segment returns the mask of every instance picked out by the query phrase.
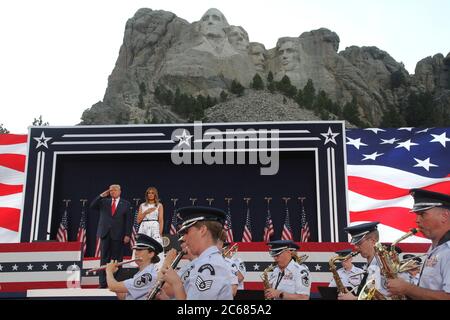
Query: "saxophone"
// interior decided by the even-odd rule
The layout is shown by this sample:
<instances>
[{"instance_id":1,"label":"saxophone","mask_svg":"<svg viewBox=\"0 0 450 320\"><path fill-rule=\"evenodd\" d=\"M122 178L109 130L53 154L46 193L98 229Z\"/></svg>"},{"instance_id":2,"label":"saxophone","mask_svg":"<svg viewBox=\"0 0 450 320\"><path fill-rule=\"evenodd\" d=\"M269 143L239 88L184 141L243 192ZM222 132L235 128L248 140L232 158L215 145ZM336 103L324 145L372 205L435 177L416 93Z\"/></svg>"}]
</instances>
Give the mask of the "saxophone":
<instances>
[{"instance_id":1,"label":"saxophone","mask_svg":"<svg viewBox=\"0 0 450 320\"><path fill-rule=\"evenodd\" d=\"M270 288L271 288L271 286L269 282L268 275L270 271L271 273L274 269L276 265L274 264L272 264L265 269L264 270L261 276L261 278L263 281L264 291ZM264 298L267 300L274 300L272 299Z\"/></svg>"},{"instance_id":2,"label":"saxophone","mask_svg":"<svg viewBox=\"0 0 450 320\"><path fill-rule=\"evenodd\" d=\"M300 256L298 256L296 252L292 252L292 258L296 263L301 264L305 262L308 258L308 255L304 254Z\"/></svg>"},{"instance_id":3,"label":"saxophone","mask_svg":"<svg viewBox=\"0 0 450 320\"><path fill-rule=\"evenodd\" d=\"M334 257L332 257L329 261L329 268L333 275L333 277L335 281L338 293L347 293L347 289L346 288L343 284L341 279L337 271L335 263L338 261L344 261L351 257L355 256L360 252L352 252L346 256L342 256L338 255Z\"/></svg>"},{"instance_id":4,"label":"saxophone","mask_svg":"<svg viewBox=\"0 0 450 320\"><path fill-rule=\"evenodd\" d=\"M375 256L380 266L381 275L386 279L393 279L397 278L398 274L403 269L398 255L395 249L396 244L405 239L417 233L419 229L413 228L410 231L392 243L389 249L388 249L380 243L376 243L374 247L375 251ZM361 293L363 300L368 300L372 299L381 300L405 300L407 296L401 295L393 295L389 297L386 297L377 290L374 285L370 285L366 284Z\"/></svg>"}]
</instances>

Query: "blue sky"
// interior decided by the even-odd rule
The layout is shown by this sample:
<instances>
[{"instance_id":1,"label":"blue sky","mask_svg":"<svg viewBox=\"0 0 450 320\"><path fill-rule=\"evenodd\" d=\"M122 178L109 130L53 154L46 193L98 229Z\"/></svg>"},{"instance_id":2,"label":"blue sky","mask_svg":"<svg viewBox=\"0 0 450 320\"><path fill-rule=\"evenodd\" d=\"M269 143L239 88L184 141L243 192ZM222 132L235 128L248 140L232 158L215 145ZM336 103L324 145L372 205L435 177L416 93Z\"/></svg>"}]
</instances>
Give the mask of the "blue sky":
<instances>
[{"instance_id":1,"label":"blue sky","mask_svg":"<svg viewBox=\"0 0 450 320\"><path fill-rule=\"evenodd\" d=\"M273 48L278 38L285 36L298 36L303 32L325 27L337 33L341 40L339 52L349 46L375 46L388 52L395 60L403 62L410 73L414 73L415 64L425 57L439 53L446 55L450 50L450 1L446 0L366 0L310 0L244 1L240 0L216 1L197 0L188 2L179 0L152 1L132 0L79 0L75 1L41 0L0 1L0 35L2 42L0 53L0 93L1 113L0 122L13 133L25 133L34 118L40 115L52 125L74 125L80 122L81 113L93 104L102 99L107 85L107 79L113 68L121 45L126 21L141 7L170 11L190 22L197 21L208 8L215 7L222 11L230 24L243 26L249 34L250 40L263 43L268 48Z\"/></svg>"}]
</instances>

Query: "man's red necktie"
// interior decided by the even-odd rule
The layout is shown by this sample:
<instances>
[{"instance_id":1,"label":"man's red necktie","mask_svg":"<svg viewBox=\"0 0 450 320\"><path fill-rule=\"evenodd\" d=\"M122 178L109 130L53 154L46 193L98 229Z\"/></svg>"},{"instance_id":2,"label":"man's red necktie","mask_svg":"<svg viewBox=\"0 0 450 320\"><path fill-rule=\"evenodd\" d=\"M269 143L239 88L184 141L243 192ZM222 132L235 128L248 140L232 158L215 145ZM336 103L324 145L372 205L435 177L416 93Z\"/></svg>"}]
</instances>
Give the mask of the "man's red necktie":
<instances>
[{"instance_id":1,"label":"man's red necktie","mask_svg":"<svg viewBox=\"0 0 450 320\"><path fill-rule=\"evenodd\" d=\"M112 206L111 208L112 214L113 217L116 211L116 200L114 197L112 200Z\"/></svg>"}]
</instances>

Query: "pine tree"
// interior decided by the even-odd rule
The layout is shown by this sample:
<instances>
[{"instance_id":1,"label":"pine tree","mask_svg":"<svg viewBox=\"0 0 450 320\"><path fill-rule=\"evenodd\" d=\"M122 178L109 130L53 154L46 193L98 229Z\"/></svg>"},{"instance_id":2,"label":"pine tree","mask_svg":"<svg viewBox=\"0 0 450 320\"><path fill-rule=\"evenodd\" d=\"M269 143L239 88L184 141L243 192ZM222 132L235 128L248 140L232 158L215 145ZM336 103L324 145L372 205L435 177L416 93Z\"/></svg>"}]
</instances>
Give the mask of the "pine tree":
<instances>
[{"instance_id":1,"label":"pine tree","mask_svg":"<svg viewBox=\"0 0 450 320\"><path fill-rule=\"evenodd\" d=\"M363 127L367 126L362 120L361 122L359 110L357 104L356 99L357 98L353 97L351 102L350 103L346 103L343 109L343 117L348 121L359 127Z\"/></svg>"},{"instance_id":2,"label":"pine tree","mask_svg":"<svg viewBox=\"0 0 450 320\"><path fill-rule=\"evenodd\" d=\"M0 134L6 134L10 133L8 129L3 126L5 125L1 124L0 125Z\"/></svg>"},{"instance_id":3,"label":"pine tree","mask_svg":"<svg viewBox=\"0 0 450 320\"><path fill-rule=\"evenodd\" d=\"M255 76L253 78L251 85L252 88L256 90L260 90L264 89L264 84L262 79L260 75L259 74L255 74Z\"/></svg>"},{"instance_id":4,"label":"pine tree","mask_svg":"<svg viewBox=\"0 0 450 320\"><path fill-rule=\"evenodd\" d=\"M267 79L268 83L274 82L273 81L274 77L272 72L271 70L268 74Z\"/></svg>"},{"instance_id":5,"label":"pine tree","mask_svg":"<svg viewBox=\"0 0 450 320\"><path fill-rule=\"evenodd\" d=\"M48 126L49 124L48 122L44 122L42 118L42 115L40 115L39 118L34 118L33 123L32 121L32 126Z\"/></svg>"},{"instance_id":6,"label":"pine tree","mask_svg":"<svg viewBox=\"0 0 450 320\"><path fill-rule=\"evenodd\" d=\"M407 124L406 123L404 119L398 111L392 106L390 106L387 111L383 115L381 123L380 122L380 127L390 128L403 127Z\"/></svg>"},{"instance_id":7,"label":"pine tree","mask_svg":"<svg viewBox=\"0 0 450 320\"><path fill-rule=\"evenodd\" d=\"M244 92L245 88L235 79L234 81L233 79L230 90L233 94L237 94L238 96L242 96Z\"/></svg>"},{"instance_id":8,"label":"pine tree","mask_svg":"<svg viewBox=\"0 0 450 320\"><path fill-rule=\"evenodd\" d=\"M220 94L220 100L221 102L225 102L227 100L228 96L228 95L223 89Z\"/></svg>"},{"instance_id":9,"label":"pine tree","mask_svg":"<svg viewBox=\"0 0 450 320\"><path fill-rule=\"evenodd\" d=\"M311 109L313 108L313 104L315 99L315 90L312 79L308 79L308 81L304 88L303 89L303 103L306 108Z\"/></svg>"}]
</instances>

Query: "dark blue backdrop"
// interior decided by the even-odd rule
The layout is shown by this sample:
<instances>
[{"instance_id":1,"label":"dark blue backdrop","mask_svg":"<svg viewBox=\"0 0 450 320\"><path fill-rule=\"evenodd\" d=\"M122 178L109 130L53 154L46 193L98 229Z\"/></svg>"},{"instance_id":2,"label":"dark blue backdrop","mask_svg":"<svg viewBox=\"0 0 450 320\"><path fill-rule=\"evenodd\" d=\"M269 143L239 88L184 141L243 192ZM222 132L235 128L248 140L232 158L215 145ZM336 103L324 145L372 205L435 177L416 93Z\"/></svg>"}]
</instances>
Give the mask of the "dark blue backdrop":
<instances>
[{"instance_id":1,"label":"dark blue backdrop","mask_svg":"<svg viewBox=\"0 0 450 320\"><path fill-rule=\"evenodd\" d=\"M232 198L230 205L235 240L240 242L245 222L246 210L245 196L251 198L249 204L252 223L253 241L262 241L267 211L267 203L263 197L272 197L270 208L275 230L274 238L280 238L286 212L283 197L290 197L288 204L291 224L295 240L300 240L300 218L301 208L298 196L306 197L304 204L311 232L311 241L317 241L316 196L314 152L292 152L288 154L281 154L279 174L271 176L261 176L259 173L260 165L173 165L169 154L159 154L85 155L62 155L57 164L52 220L51 239L56 238L56 234L64 207L62 199L71 199L68 209L69 217L69 239L75 240L81 215L81 199L88 199L87 208L90 201L101 192L107 189L109 184L118 183L122 186L122 197L133 203L132 198L143 198L147 186L157 186L165 211L165 233L168 233L174 207L171 198L178 198L177 207L191 205L189 198L198 198L196 205L208 205L206 198L214 198L212 205L226 210L225 198ZM87 252L89 256L94 255L95 235L98 219L97 211L90 210L88 215L87 232L88 245Z\"/></svg>"}]
</instances>

